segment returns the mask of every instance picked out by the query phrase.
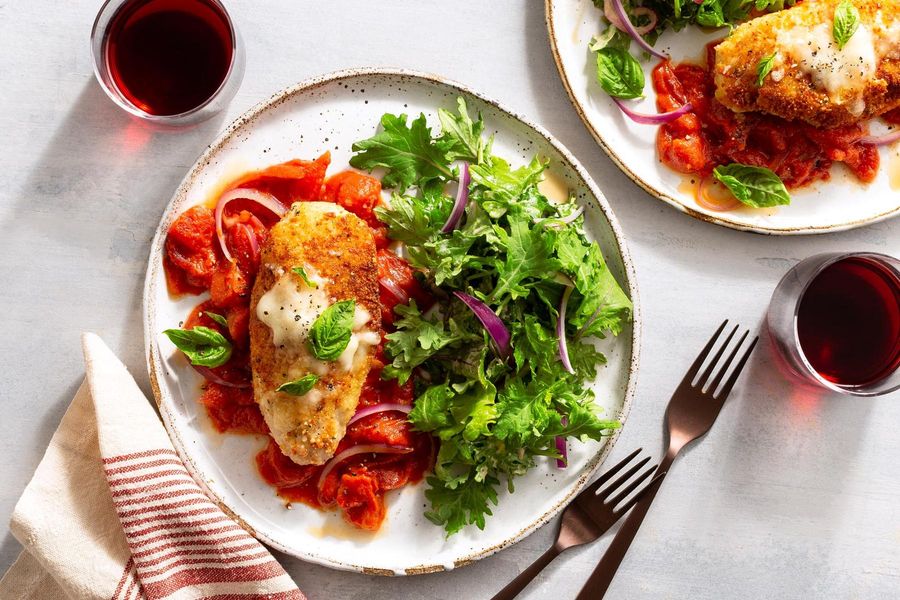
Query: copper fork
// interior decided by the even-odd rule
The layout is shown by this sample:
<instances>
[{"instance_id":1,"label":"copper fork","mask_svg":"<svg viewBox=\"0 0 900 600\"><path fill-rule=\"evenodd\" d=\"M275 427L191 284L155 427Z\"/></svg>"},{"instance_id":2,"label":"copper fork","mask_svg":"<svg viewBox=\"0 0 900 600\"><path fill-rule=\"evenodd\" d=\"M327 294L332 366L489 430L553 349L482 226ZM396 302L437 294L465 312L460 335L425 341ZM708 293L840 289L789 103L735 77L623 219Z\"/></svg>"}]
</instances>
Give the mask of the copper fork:
<instances>
[{"instance_id":1,"label":"copper fork","mask_svg":"<svg viewBox=\"0 0 900 600\"><path fill-rule=\"evenodd\" d=\"M665 418L669 441L668 449L658 468L658 478L663 478L684 446L708 432L714 422L758 341L758 336L745 346L749 331L745 331L725 361L722 357L740 327L734 327L700 376L700 369L720 341L727 324L727 319L718 329L692 365L669 401ZM599 600L603 597L653 501L659 486L655 485L638 503L626 519L578 596L576 600ZM730 372L728 380L722 380Z\"/></svg>"},{"instance_id":2,"label":"copper fork","mask_svg":"<svg viewBox=\"0 0 900 600\"><path fill-rule=\"evenodd\" d=\"M519 594L537 574L564 550L591 542L597 539L610 528L651 488L663 477L659 474L632 497L623 504L620 504L631 494L653 473L657 466L653 465L648 468L628 485L619 491L651 458L646 456L603 490L599 489L641 453L639 448L613 467L585 489L564 510L555 543L543 555L492 598L492 600L511 600ZM610 499L611 494L620 492Z\"/></svg>"}]
</instances>

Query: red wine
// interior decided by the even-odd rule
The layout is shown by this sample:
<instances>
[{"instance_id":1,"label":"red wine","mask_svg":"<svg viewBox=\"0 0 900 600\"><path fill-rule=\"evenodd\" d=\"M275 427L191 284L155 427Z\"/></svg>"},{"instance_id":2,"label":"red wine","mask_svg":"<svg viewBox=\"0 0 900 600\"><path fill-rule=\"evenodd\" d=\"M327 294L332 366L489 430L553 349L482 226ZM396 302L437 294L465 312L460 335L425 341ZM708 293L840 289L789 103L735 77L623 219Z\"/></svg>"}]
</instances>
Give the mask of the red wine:
<instances>
[{"instance_id":1,"label":"red wine","mask_svg":"<svg viewBox=\"0 0 900 600\"><path fill-rule=\"evenodd\" d=\"M823 269L810 284L800 302L797 314L797 328L801 349L812 366L822 377L839 385L862 385L874 383L890 374L900 366L900 279L885 266L864 257L853 257L836 262Z\"/></svg>"},{"instance_id":2,"label":"red wine","mask_svg":"<svg viewBox=\"0 0 900 600\"><path fill-rule=\"evenodd\" d=\"M213 96L227 76L233 54L233 39L227 16L214 0L133 0L123 4L111 20L106 37L106 57L112 78L122 95L138 108L152 115L175 115L194 109Z\"/></svg>"}]
</instances>

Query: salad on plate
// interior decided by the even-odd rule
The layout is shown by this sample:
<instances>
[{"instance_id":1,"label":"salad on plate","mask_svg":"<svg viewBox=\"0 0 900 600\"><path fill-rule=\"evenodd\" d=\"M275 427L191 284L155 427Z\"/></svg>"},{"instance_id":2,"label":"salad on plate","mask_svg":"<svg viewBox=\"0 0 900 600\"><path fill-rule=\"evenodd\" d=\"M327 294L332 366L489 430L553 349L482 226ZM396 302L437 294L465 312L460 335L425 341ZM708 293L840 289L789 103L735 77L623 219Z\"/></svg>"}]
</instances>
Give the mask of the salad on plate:
<instances>
[{"instance_id":1,"label":"salad on plate","mask_svg":"<svg viewBox=\"0 0 900 600\"><path fill-rule=\"evenodd\" d=\"M606 360L593 341L620 332L631 318L631 302L608 269L598 245L585 234L583 210L572 198L548 198L540 189L548 164L538 156L525 165L512 165L494 153L480 116L473 120L461 98L455 110L439 109L440 130L434 132L424 117L384 114L378 133L353 145L352 169L326 176L331 156L282 163L223 182L222 191L208 203L188 208L168 229L164 262L170 294L208 294L181 324L164 332L205 380L199 399L218 432L256 435L267 441L255 460L259 474L283 500L341 512L345 520L362 529L378 530L386 515L385 498L389 491L426 479L427 517L450 535L471 524L483 528L502 485L512 491L517 477L545 463L564 469L569 441L602 438L620 426L614 415L598 415L589 385Z\"/></svg>"}]
</instances>

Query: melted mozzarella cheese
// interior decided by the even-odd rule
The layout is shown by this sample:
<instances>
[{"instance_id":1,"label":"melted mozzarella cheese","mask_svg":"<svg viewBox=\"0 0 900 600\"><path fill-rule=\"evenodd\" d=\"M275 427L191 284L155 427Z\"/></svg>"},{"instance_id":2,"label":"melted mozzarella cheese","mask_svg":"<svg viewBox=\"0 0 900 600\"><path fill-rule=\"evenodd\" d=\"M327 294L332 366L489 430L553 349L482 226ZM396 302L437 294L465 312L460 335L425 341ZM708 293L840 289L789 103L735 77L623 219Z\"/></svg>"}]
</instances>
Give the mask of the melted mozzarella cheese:
<instances>
[{"instance_id":1,"label":"melted mozzarella cheese","mask_svg":"<svg viewBox=\"0 0 900 600\"><path fill-rule=\"evenodd\" d=\"M369 347L377 345L380 341L380 337L377 333L364 328L372 318L366 309L357 304L355 309L352 335L347 346L337 360L339 367L346 371L351 369L357 361L362 359L366 354Z\"/></svg>"},{"instance_id":2,"label":"melted mozzarella cheese","mask_svg":"<svg viewBox=\"0 0 900 600\"><path fill-rule=\"evenodd\" d=\"M332 303L325 292L325 281L309 267L304 267L307 274L316 287L310 287L300 277L278 268L275 273L280 276L271 289L260 297L256 310L257 318L271 329L273 336L273 344L279 347L297 347L307 343L313 323ZM357 304L355 309L350 341L335 363L342 371L349 371L366 356L368 349L381 342L379 334L366 328L372 317L365 308ZM328 372L328 363L309 357L307 367L313 372L321 376Z\"/></svg>"},{"instance_id":3,"label":"melted mozzarella cheese","mask_svg":"<svg viewBox=\"0 0 900 600\"><path fill-rule=\"evenodd\" d=\"M862 93L869 79L874 76L877 68L876 52L872 32L862 23L843 48L839 48L833 38L832 25L829 21L811 28L798 26L780 32L777 39L781 63L795 66L810 76L813 85L826 92L833 102L848 104L852 113L861 114L865 109Z\"/></svg>"},{"instance_id":4,"label":"melted mozzarella cheese","mask_svg":"<svg viewBox=\"0 0 900 600\"><path fill-rule=\"evenodd\" d=\"M281 274L273 287L260 297L256 310L256 317L271 329L273 336L273 342L276 346L289 345L297 345L305 343L308 337L310 328L318 316L331 304L324 291L325 281L308 268L305 268L309 278L318 286L314 288L309 286L297 275L277 269Z\"/></svg>"}]
</instances>

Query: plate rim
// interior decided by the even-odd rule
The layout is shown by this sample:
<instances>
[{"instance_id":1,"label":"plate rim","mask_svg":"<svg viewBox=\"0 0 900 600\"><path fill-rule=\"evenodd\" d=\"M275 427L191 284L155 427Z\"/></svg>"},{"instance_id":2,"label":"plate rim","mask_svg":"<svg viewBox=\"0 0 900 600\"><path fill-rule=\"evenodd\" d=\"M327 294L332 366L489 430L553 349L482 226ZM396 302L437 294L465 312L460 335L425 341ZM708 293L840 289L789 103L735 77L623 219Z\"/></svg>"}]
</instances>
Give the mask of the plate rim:
<instances>
[{"instance_id":1,"label":"plate rim","mask_svg":"<svg viewBox=\"0 0 900 600\"><path fill-rule=\"evenodd\" d=\"M633 182L653 197L698 220L736 230L769 235L815 235L849 230L877 223L900 215L900 205L886 212L864 219L827 226L786 227L780 228L750 225L729 219L723 216L714 216L698 211L677 198L655 187L633 172L618 155L589 120L583 107L576 97L563 64L557 43L557 35L553 21L554 3L559 0L544 0L546 30L553 60L570 103L586 128L598 144L619 169Z\"/></svg>"},{"instance_id":2,"label":"plate rim","mask_svg":"<svg viewBox=\"0 0 900 600\"><path fill-rule=\"evenodd\" d=\"M173 192L163 211L151 242L143 290L142 307L145 358L154 399L168 434L180 458L209 497L230 517L253 536L273 548L305 561L336 569L374 575L405 576L444 571L464 566L491 555L523 539L554 518L572 498L581 492L606 459L620 436L632 408L640 359L642 324L642 315L635 270L623 231L608 201L585 168L571 152L547 130L522 114L460 82L428 72L392 67L358 67L339 70L311 77L284 88L254 105L236 118L205 148ZM155 314L155 284L160 266L165 219L200 171L221 148L231 140L241 127L297 94L340 80L379 75L405 77L445 86L476 98L533 130L555 149L593 195L610 228L624 268L625 285L633 304L631 354L621 409L617 416L624 425L606 438L601 448L588 462L583 473L566 496L515 534L488 548L454 559L452 568L442 564L424 564L397 571L347 563L286 546L250 526L228 503L207 486L203 474L186 451L187 447L170 421L172 415L163 400L161 385L162 358L151 327L151 314Z\"/></svg>"}]
</instances>

